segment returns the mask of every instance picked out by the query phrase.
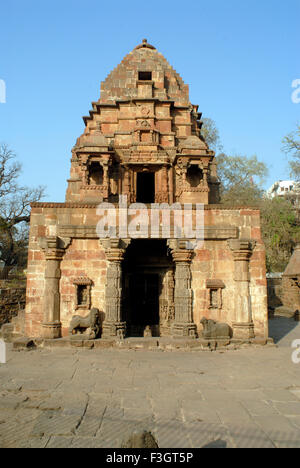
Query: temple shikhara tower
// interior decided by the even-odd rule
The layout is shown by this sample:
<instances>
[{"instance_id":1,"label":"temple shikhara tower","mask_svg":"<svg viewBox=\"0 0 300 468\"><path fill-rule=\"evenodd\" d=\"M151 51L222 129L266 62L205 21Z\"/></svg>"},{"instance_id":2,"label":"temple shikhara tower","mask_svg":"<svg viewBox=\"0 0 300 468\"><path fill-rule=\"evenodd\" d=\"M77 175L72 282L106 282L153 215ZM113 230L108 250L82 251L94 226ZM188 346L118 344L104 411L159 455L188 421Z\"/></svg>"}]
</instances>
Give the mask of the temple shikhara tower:
<instances>
[{"instance_id":1,"label":"temple shikhara tower","mask_svg":"<svg viewBox=\"0 0 300 468\"><path fill-rule=\"evenodd\" d=\"M265 263L265 251L261 236L259 210L245 207L232 208L219 205L219 184L214 152L210 150L201 133L201 116L196 105L190 103L188 86L157 49L144 40L112 71L101 85L100 100L93 102L88 116L84 117L85 129L72 150L71 169L65 203L36 203L32 204L28 269L27 300L25 319L27 336L55 339L67 336L73 317L77 315L88 321L97 308L99 312L99 340L127 337L145 336L198 338L202 336L202 318L228 324L232 328L233 338L243 340L264 339L268 337L267 296ZM141 202L150 211L158 210L163 204L173 206L170 229L151 235L137 236L124 227L124 202L127 206ZM195 219L197 207L203 206L203 242L177 235L174 226L176 207L188 205L191 216ZM97 226L101 217L99 205L104 202L115 208L117 223L110 236L99 236ZM128 223L133 222L138 213L129 210L126 215ZM136 230L145 233L145 227L137 223Z\"/></svg>"}]
</instances>

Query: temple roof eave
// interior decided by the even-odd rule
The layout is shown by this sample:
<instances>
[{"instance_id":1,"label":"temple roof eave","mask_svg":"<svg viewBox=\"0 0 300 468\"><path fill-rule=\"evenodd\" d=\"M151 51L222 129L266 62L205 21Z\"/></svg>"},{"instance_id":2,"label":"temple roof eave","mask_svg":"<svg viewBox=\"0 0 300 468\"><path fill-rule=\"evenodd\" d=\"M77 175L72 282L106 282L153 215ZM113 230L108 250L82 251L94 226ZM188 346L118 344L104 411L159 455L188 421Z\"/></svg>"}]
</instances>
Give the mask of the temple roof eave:
<instances>
[{"instance_id":1,"label":"temple roof eave","mask_svg":"<svg viewBox=\"0 0 300 468\"><path fill-rule=\"evenodd\" d=\"M176 108L182 110L186 110L190 109L191 105L190 103L185 105L177 102L172 99L163 99L154 97L150 98L150 97L145 98L139 97L128 99L118 99L110 101L103 102L99 101L95 102L92 102L93 109L89 111L90 116L83 116L82 118L86 126L88 121L92 121L94 116L94 115L98 114L101 107L114 108L118 108L120 104L127 104L139 102L154 102L162 104L170 104L172 108ZM200 119L203 113L198 113Z\"/></svg>"}]
</instances>

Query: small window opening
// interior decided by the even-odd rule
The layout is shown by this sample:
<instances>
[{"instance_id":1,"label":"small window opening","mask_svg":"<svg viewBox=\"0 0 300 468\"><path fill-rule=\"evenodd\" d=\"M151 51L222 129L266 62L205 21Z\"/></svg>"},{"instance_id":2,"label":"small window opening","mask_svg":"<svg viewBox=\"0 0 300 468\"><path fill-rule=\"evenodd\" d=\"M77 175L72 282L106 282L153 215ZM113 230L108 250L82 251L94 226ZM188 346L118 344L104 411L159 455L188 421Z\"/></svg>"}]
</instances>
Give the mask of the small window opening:
<instances>
[{"instance_id":1,"label":"small window opening","mask_svg":"<svg viewBox=\"0 0 300 468\"><path fill-rule=\"evenodd\" d=\"M77 303L79 307L82 306L88 306L89 300L89 290L87 285L78 285L77 294Z\"/></svg>"},{"instance_id":2,"label":"small window opening","mask_svg":"<svg viewBox=\"0 0 300 468\"><path fill-rule=\"evenodd\" d=\"M210 292L210 308L217 309L219 308L219 290L217 289L211 289Z\"/></svg>"},{"instance_id":3,"label":"small window opening","mask_svg":"<svg viewBox=\"0 0 300 468\"><path fill-rule=\"evenodd\" d=\"M152 72L139 72L138 76L140 81L152 81Z\"/></svg>"},{"instance_id":4,"label":"small window opening","mask_svg":"<svg viewBox=\"0 0 300 468\"><path fill-rule=\"evenodd\" d=\"M152 134L148 131L141 131L140 134L140 141L144 143L152 143Z\"/></svg>"},{"instance_id":5,"label":"small window opening","mask_svg":"<svg viewBox=\"0 0 300 468\"><path fill-rule=\"evenodd\" d=\"M195 187L199 186L200 183L203 178L203 173L201 169L197 166L196 165L192 165L192 166L188 168L187 175L187 179L191 187Z\"/></svg>"},{"instance_id":6,"label":"small window opening","mask_svg":"<svg viewBox=\"0 0 300 468\"><path fill-rule=\"evenodd\" d=\"M92 185L102 185L103 183L103 169L99 163L95 162L92 162L89 168L89 184Z\"/></svg>"},{"instance_id":7,"label":"small window opening","mask_svg":"<svg viewBox=\"0 0 300 468\"><path fill-rule=\"evenodd\" d=\"M139 172L141 173L137 173L137 202L140 203L154 203L155 201L155 173L151 172L149 173L145 173Z\"/></svg>"}]
</instances>

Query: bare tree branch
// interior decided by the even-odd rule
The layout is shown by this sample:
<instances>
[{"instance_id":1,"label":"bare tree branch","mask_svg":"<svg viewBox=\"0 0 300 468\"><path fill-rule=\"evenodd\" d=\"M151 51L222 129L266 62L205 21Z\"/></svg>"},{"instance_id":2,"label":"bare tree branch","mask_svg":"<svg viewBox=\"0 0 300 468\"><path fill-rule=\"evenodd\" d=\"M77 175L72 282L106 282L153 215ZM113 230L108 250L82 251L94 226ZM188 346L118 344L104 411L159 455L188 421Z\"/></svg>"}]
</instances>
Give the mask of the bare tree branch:
<instances>
[{"instance_id":1,"label":"bare tree branch","mask_svg":"<svg viewBox=\"0 0 300 468\"><path fill-rule=\"evenodd\" d=\"M40 186L36 188L20 187L17 182L21 172L21 166L18 162L14 162L15 154L5 144L1 144L0 147L0 258L4 263L2 275L6 276L11 268L17 265L22 266L26 265L29 228L28 226L30 219L30 207L31 203L39 201L44 197L45 188Z\"/></svg>"}]
</instances>

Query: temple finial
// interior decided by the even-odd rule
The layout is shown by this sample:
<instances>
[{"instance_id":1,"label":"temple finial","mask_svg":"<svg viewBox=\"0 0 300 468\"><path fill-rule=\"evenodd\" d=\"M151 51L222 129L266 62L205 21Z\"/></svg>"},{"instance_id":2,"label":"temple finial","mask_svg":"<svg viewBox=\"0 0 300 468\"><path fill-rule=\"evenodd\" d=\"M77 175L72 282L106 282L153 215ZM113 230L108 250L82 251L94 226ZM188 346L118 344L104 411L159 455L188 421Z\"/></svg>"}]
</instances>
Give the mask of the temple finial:
<instances>
[{"instance_id":1,"label":"temple finial","mask_svg":"<svg viewBox=\"0 0 300 468\"><path fill-rule=\"evenodd\" d=\"M141 44L134 48L137 49L146 48L155 50L156 48L150 44L149 44L147 39L143 39Z\"/></svg>"}]
</instances>

